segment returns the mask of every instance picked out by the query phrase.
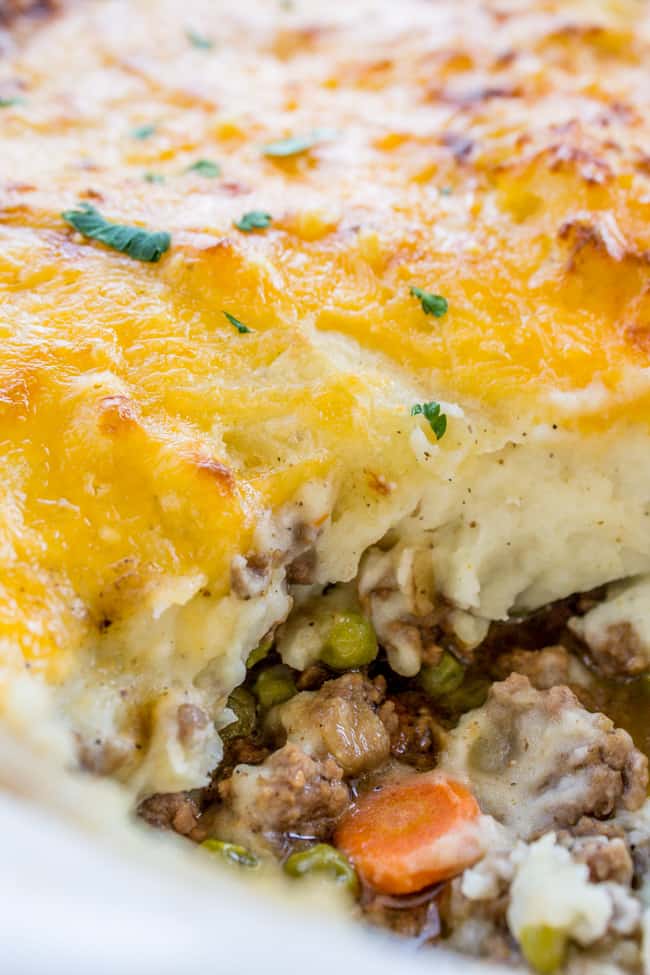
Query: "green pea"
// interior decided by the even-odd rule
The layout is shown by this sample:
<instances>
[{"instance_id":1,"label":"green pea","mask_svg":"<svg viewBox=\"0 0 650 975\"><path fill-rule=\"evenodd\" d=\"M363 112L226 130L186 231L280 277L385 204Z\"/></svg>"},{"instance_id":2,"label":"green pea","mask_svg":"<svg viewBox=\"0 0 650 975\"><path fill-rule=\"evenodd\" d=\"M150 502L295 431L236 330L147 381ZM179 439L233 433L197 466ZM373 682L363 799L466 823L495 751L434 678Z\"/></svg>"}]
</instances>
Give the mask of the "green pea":
<instances>
[{"instance_id":1,"label":"green pea","mask_svg":"<svg viewBox=\"0 0 650 975\"><path fill-rule=\"evenodd\" d=\"M273 645L273 637L271 636L262 641L259 645L250 652L245 663L248 670L267 657Z\"/></svg>"},{"instance_id":2,"label":"green pea","mask_svg":"<svg viewBox=\"0 0 650 975\"><path fill-rule=\"evenodd\" d=\"M346 888L352 894L356 896L359 891L359 882L356 872L345 856L335 848L325 843L320 843L304 851L291 854L284 863L284 870L290 877L299 878L309 875L322 874L329 877Z\"/></svg>"},{"instance_id":3,"label":"green pea","mask_svg":"<svg viewBox=\"0 0 650 975\"><path fill-rule=\"evenodd\" d=\"M255 727L256 717L256 703L252 694L243 687L238 687L228 696L227 705L236 715L235 720L220 731L221 738L225 740L237 737L250 735Z\"/></svg>"},{"instance_id":4,"label":"green pea","mask_svg":"<svg viewBox=\"0 0 650 975\"><path fill-rule=\"evenodd\" d=\"M220 855L227 862L249 868L253 868L259 866L259 861L257 857L243 846L215 839L208 839L200 843L201 847L212 853Z\"/></svg>"},{"instance_id":5,"label":"green pea","mask_svg":"<svg viewBox=\"0 0 650 975\"><path fill-rule=\"evenodd\" d=\"M282 663L263 670L256 679L253 690L262 709L267 710L290 699L296 692L296 687L291 669Z\"/></svg>"},{"instance_id":6,"label":"green pea","mask_svg":"<svg viewBox=\"0 0 650 975\"><path fill-rule=\"evenodd\" d=\"M447 696L444 703L448 707L454 712L463 713L481 706L485 703L490 686L490 681L485 678L477 677L469 678L456 690Z\"/></svg>"},{"instance_id":7,"label":"green pea","mask_svg":"<svg viewBox=\"0 0 650 975\"><path fill-rule=\"evenodd\" d=\"M320 657L322 661L334 670L344 670L361 667L373 661L378 653L377 639L373 628L369 621L357 612L341 612L336 614L327 635Z\"/></svg>"},{"instance_id":8,"label":"green pea","mask_svg":"<svg viewBox=\"0 0 650 975\"><path fill-rule=\"evenodd\" d=\"M418 677L418 682L427 695L433 698L445 697L458 689L463 682L465 674L463 665L450 653L445 651L436 665L422 667Z\"/></svg>"},{"instance_id":9,"label":"green pea","mask_svg":"<svg viewBox=\"0 0 650 975\"><path fill-rule=\"evenodd\" d=\"M523 928L520 933L519 940L523 955L531 966L542 975L550 975L562 965L566 954L567 938L565 931L546 925L535 925Z\"/></svg>"}]
</instances>

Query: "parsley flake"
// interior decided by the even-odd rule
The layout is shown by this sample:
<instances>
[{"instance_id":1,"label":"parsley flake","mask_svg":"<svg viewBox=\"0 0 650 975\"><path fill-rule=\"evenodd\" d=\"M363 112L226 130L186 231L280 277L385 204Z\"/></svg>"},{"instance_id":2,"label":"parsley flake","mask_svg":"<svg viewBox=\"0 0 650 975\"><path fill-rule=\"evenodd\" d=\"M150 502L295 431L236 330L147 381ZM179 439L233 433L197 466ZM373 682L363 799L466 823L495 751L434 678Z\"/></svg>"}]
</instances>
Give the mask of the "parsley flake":
<instances>
[{"instance_id":1,"label":"parsley flake","mask_svg":"<svg viewBox=\"0 0 650 975\"><path fill-rule=\"evenodd\" d=\"M265 229L272 223L272 216L268 212L254 210L244 213L240 219L233 224L240 231L248 233L255 230L261 229Z\"/></svg>"},{"instance_id":2,"label":"parsley flake","mask_svg":"<svg viewBox=\"0 0 650 975\"><path fill-rule=\"evenodd\" d=\"M131 134L133 138L141 141L145 141L155 134L156 130L156 125L149 123L138 126L131 130Z\"/></svg>"},{"instance_id":3,"label":"parsley flake","mask_svg":"<svg viewBox=\"0 0 650 975\"><path fill-rule=\"evenodd\" d=\"M240 334L251 333L253 330L239 320L234 316L227 311L223 311L224 315L229 322Z\"/></svg>"},{"instance_id":4,"label":"parsley flake","mask_svg":"<svg viewBox=\"0 0 650 975\"><path fill-rule=\"evenodd\" d=\"M149 231L143 228L115 223L108 221L91 205L85 202L77 209L69 210L62 213L63 219L85 237L99 241L109 247L140 261L153 263L158 262L171 245L171 234L161 231Z\"/></svg>"},{"instance_id":5,"label":"parsley flake","mask_svg":"<svg viewBox=\"0 0 650 975\"><path fill-rule=\"evenodd\" d=\"M197 49L206 51L214 49L214 41L210 38L198 31L190 27L187 27L185 33L187 38L191 45Z\"/></svg>"},{"instance_id":6,"label":"parsley flake","mask_svg":"<svg viewBox=\"0 0 650 975\"><path fill-rule=\"evenodd\" d=\"M261 151L264 155L274 158L282 158L289 157L301 154L309 150L318 144L332 139L334 135L330 130L320 129L302 136L294 136L272 142L263 146Z\"/></svg>"},{"instance_id":7,"label":"parsley flake","mask_svg":"<svg viewBox=\"0 0 650 975\"><path fill-rule=\"evenodd\" d=\"M441 408L439 403L433 401L420 404L415 404L410 411L410 416L422 415L429 422L430 426L436 437L436 440L440 440L445 434L447 427L447 415L441 412Z\"/></svg>"},{"instance_id":8,"label":"parsley flake","mask_svg":"<svg viewBox=\"0 0 650 975\"><path fill-rule=\"evenodd\" d=\"M415 297L421 302L422 308L425 314L430 314L437 318L442 317L448 310L448 301L442 296L428 292L418 287L412 286L410 290L411 295Z\"/></svg>"},{"instance_id":9,"label":"parsley flake","mask_svg":"<svg viewBox=\"0 0 650 975\"><path fill-rule=\"evenodd\" d=\"M7 96L0 96L0 108L7 108L16 106L24 103L25 100L23 98L16 96L11 97Z\"/></svg>"},{"instance_id":10,"label":"parsley flake","mask_svg":"<svg viewBox=\"0 0 650 975\"><path fill-rule=\"evenodd\" d=\"M216 178L221 176L222 171L220 165L208 159L201 159L187 167L187 172L195 172L207 178Z\"/></svg>"},{"instance_id":11,"label":"parsley flake","mask_svg":"<svg viewBox=\"0 0 650 975\"><path fill-rule=\"evenodd\" d=\"M143 178L146 182L154 184L161 184L165 182L165 178L162 174L150 171L146 171L143 175Z\"/></svg>"}]
</instances>

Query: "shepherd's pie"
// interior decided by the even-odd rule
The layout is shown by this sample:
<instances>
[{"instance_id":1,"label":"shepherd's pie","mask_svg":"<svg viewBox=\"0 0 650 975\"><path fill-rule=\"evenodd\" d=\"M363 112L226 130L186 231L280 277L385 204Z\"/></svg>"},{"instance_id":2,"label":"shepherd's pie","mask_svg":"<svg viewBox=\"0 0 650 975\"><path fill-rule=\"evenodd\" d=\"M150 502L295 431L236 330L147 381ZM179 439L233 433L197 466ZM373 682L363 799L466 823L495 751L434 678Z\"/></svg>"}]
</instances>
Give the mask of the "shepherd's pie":
<instances>
[{"instance_id":1,"label":"shepherd's pie","mask_svg":"<svg viewBox=\"0 0 650 975\"><path fill-rule=\"evenodd\" d=\"M5 736L39 752L64 775L109 776L121 782L144 818L245 866L279 860L290 875L324 872L353 893L354 912L409 935L486 957L528 961L540 970L650 972L650 946L643 939L650 844L650 807L645 805L650 727L650 13L648 0L285 0L41 0L0 0L0 710Z\"/></svg>"}]
</instances>

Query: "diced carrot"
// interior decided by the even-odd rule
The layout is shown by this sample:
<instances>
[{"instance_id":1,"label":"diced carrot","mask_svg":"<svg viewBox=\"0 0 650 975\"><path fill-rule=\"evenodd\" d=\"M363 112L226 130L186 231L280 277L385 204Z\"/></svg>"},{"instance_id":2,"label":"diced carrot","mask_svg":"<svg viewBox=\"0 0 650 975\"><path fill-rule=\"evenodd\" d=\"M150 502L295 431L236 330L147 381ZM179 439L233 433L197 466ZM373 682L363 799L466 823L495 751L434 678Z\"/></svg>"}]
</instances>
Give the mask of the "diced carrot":
<instances>
[{"instance_id":1,"label":"diced carrot","mask_svg":"<svg viewBox=\"0 0 650 975\"><path fill-rule=\"evenodd\" d=\"M479 859L483 852L476 825L481 811L474 797L464 785L439 773L415 774L362 796L340 824L335 837L336 844L348 857L364 880L378 891L389 894L413 893L431 884L454 876Z\"/></svg>"}]
</instances>

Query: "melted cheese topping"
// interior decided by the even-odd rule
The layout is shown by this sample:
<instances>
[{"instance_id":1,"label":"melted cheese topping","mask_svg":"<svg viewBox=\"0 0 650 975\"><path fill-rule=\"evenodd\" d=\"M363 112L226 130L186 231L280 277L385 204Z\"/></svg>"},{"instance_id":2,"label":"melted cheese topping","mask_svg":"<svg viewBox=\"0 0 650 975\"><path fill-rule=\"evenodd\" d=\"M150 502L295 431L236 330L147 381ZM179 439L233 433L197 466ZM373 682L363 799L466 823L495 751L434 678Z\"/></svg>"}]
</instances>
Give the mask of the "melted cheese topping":
<instances>
[{"instance_id":1,"label":"melted cheese topping","mask_svg":"<svg viewBox=\"0 0 650 975\"><path fill-rule=\"evenodd\" d=\"M355 495L360 509L379 504L395 479L408 480L418 466L408 439L428 426L408 413L413 402L434 399L449 403L450 428L439 450L450 456L462 440L489 451L543 423L582 435L625 421L646 422L650 405L650 110L647 99L650 28L649 4L630 0L447 2L363 0L353 3L172 0L70 4L66 13L23 38L4 37L7 52L0 63L0 449L0 637L10 654L59 683L110 626L145 608L151 618L201 592L211 599L228 595L232 556L249 550L264 513L289 503L306 482L329 481ZM172 247L158 264L144 264L76 235L59 214L85 199L112 220L171 232ZM261 152L265 143L316 132L315 145L301 154L272 158ZM443 294L450 305L442 319L425 315L410 286ZM246 234L233 227L244 212L260 209L273 215L268 230ZM212 179L191 166L201 159L219 163L222 175ZM316 527L332 513L325 501L308 516ZM246 322L252 332L239 335L222 312Z\"/></svg>"}]
</instances>

